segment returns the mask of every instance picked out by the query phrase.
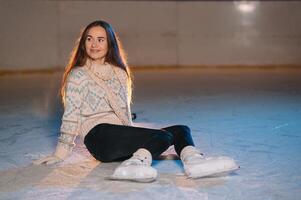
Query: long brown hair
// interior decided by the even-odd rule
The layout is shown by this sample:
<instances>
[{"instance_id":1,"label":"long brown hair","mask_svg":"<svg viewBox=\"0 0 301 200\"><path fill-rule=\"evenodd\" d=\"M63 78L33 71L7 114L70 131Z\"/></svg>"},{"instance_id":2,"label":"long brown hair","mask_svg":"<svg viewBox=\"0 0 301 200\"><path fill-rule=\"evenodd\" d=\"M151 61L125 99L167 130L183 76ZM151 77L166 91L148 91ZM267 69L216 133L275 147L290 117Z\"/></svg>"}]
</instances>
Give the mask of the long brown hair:
<instances>
[{"instance_id":1,"label":"long brown hair","mask_svg":"<svg viewBox=\"0 0 301 200\"><path fill-rule=\"evenodd\" d=\"M88 56L86 52L85 46L85 42L87 37L88 31L93 27L99 26L105 29L107 37L108 45L108 51L106 56L105 61L116 67L123 69L127 73L128 77L128 82L127 80L128 87L129 101L131 104L132 98L132 77L131 72L127 63L127 57L118 36L115 32L112 26L108 23L102 20L98 20L91 23L82 31L79 37L76 42L74 47L70 55L69 63L66 65L62 80L60 91L61 98L64 106L65 104L65 89L68 76L71 71L74 67L80 67L84 66L87 60Z\"/></svg>"}]
</instances>

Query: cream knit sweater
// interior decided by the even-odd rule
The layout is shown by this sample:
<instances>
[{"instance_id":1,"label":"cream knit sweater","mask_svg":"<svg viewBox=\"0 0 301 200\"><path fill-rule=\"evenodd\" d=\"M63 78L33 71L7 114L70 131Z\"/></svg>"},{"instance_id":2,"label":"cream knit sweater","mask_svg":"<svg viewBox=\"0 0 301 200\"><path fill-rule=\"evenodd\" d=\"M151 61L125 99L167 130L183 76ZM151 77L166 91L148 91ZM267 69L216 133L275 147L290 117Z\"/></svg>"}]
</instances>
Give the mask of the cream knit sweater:
<instances>
[{"instance_id":1,"label":"cream knit sweater","mask_svg":"<svg viewBox=\"0 0 301 200\"><path fill-rule=\"evenodd\" d=\"M75 145L75 140L78 135L83 139L89 131L96 125L102 123L107 123L132 126L129 93L127 81L127 76L126 72L118 67L106 63L104 64L93 64L89 66L74 67L70 73L67 79L65 94L65 107L60 130L61 134L59 138L55 154L62 159L66 158L71 152Z\"/></svg>"}]
</instances>

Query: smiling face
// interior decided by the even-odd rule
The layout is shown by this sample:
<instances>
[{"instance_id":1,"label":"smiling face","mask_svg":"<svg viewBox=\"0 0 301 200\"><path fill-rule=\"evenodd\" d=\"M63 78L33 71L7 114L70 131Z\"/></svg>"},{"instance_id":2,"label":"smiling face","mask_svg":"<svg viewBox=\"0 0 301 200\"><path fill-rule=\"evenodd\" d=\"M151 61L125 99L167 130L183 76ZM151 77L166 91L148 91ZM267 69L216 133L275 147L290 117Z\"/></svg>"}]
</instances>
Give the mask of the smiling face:
<instances>
[{"instance_id":1,"label":"smiling face","mask_svg":"<svg viewBox=\"0 0 301 200\"><path fill-rule=\"evenodd\" d=\"M99 26L91 27L87 34L87 36L85 42L85 46L86 52L89 58L94 62L102 64L104 63L106 55L107 55L108 49L107 35L105 29Z\"/></svg>"}]
</instances>

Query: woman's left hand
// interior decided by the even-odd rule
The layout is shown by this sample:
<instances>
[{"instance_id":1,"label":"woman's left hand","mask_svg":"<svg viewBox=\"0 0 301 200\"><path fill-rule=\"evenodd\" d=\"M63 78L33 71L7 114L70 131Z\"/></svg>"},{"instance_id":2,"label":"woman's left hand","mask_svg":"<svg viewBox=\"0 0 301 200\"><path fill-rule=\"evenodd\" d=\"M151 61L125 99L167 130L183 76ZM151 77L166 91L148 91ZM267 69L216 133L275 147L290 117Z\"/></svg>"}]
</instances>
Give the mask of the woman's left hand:
<instances>
[{"instance_id":1,"label":"woman's left hand","mask_svg":"<svg viewBox=\"0 0 301 200\"><path fill-rule=\"evenodd\" d=\"M34 160L32 163L35 165L39 165L43 164L48 165L54 164L62 161L62 159L55 155L51 155L37 160Z\"/></svg>"}]
</instances>

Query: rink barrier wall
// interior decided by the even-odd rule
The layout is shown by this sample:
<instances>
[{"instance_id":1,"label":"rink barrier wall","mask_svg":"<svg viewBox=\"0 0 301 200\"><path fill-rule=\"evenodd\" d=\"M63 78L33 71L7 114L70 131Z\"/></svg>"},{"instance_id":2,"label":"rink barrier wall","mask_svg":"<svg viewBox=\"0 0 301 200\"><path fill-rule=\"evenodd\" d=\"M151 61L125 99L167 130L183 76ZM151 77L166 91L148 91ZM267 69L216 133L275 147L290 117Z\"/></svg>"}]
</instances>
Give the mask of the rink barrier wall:
<instances>
[{"instance_id":1,"label":"rink barrier wall","mask_svg":"<svg viewBox=\"0 0 301 200\"><path fill-rule=\"evenodd\" d=\"M102 19L111 23L119 35L129 56L129 65L140 66L188 66L243 65L254 65L258 66L271 65L301 65L301 28L300 24L301 18L301 1L248 1L250 5L249 11L242 11L238 2L232 1L85 1L81 0L73 1L55 1L47 0L43 1L29 0L25 1L5 0L0 2L0 21L2 25L0 36L0 66L12 69L20 69L47 68L55 66L64 66L68 59L70 52L81 29L89 23L97 19Z\"/></svg>"}]
</instances>

